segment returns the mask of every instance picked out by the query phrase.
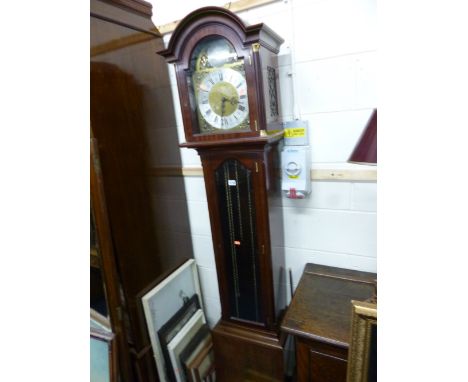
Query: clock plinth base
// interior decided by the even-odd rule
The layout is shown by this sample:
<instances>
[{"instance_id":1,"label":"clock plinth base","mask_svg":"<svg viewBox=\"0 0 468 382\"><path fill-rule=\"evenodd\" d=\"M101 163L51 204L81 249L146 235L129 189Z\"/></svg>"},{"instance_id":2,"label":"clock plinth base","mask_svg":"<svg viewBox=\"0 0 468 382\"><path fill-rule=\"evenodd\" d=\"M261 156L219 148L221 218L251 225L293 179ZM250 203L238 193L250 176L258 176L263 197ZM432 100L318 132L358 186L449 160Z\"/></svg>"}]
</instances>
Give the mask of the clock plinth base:
<instances>
[{"instance_id":1,"label":"clock plinth base","mask_svg":"<svg viewBox=\"0 0 468 382\"><path fill-rule=\"evenodd\" d=\"M273 381L284 382L284 359L283 342L276 333L257 329L248 328L221 320L215 327L212 334L215 357L216 373L216 379L220 382L245 382L250 381L254 382Z\"/></svg>"}]
</instances>

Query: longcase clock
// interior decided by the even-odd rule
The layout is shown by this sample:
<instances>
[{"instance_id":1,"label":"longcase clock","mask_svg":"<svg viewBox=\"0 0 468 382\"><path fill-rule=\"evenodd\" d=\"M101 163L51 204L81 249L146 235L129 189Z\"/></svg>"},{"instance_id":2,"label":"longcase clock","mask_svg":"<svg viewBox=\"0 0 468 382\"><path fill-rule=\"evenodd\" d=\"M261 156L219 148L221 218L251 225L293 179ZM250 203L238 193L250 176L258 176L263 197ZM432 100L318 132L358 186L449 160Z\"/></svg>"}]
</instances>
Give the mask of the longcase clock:
<instances>
[{"instance_id":1,"label":"longcase clock","mask_svg":"<svg viewBox=\"0 0 468 382\"><path fill-rule=\"evenodd\" d=\"M281 311L285 304L281 286L281 272L284 268L284 256L279 249L272 256L271 227L275 227L275 235L282 236L281 209L271 207L275 203L280 203L280 192L275 174L277 166L278 150L283 134L281 130L275 131L275 124L278 118L278 107L276 81L277 56L282 39L264 24L247 26L233 13L223 8L207 7L193 12L181 21L174 32L166 50L159 52L170 63L175 63L186 141L180 147L195 148L201 157L208 202L221 301L222 317L214 329L213 335L217 380L224 381L262 380L283 381L283 347L278 328Z\"/></svg>"}]
</instances>

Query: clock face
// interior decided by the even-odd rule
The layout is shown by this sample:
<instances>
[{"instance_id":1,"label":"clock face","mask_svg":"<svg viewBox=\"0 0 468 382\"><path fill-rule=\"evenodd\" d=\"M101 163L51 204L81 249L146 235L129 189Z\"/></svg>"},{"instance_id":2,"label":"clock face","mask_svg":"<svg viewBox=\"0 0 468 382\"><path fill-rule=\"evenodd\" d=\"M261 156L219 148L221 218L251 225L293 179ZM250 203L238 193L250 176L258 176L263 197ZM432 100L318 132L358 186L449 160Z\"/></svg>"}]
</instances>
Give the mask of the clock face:
<instances>
[{"instance_id":1,"label":"clock face","mask_svg":"<svg viewBox=\"0 0 468 382\"><path fill-rule=\"evenodd\" d=\"M200 134L224 133L250 130L247 84L245 73L244 60L238 58L235 49L225 38L217 37L201 41L196 47L191 57L190 70L188 74L188 80L193 111L196 115Z\"/></svg>"},{"instance_id":2,"label":"clock face","mask_svg":"<svg viewBox=\"0 0 468 382\"><path fill-rule=\"evenodd\" d=\"M232 129L242 124L249 113L247 98L247 86L245 78L239 72L229 68L222 68L207 73L201 82L198 91L198 107L200 114L205 122L218 129Z\"/></svg>"}]
</instances>

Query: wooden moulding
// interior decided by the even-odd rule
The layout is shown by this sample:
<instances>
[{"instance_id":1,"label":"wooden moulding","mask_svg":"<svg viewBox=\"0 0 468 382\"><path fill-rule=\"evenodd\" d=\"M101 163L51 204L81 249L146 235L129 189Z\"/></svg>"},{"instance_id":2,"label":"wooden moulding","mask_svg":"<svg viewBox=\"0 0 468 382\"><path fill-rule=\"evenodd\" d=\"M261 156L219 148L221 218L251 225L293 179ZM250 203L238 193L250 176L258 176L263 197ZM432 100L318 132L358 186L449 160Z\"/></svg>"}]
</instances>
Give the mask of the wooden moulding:
<instances>
[{"instance_id":1,"label":"wooden moulding","mask_svg":"<svg viewBox=\"0 0 468 382\"><path fill-rule=\"evenodd\" d=\"M344 169L311 169L311 181L362 181L373 182L377 181L377 170L366 170ZM203 176L203 172L202 167L163 166L162 166L154 166L147 171L150 176L162 177L185 176Z\"/></svg>"},{"instance_id":2,"label":"wooden moulding","mask_svg":"<svg viewBox=\"0 0 468 382\"><path fill-rule=\"evenodd\" d=\"M222 149L227 147L231 148L240 146L243 150L247 147L262 146L278 142L283 136L283 131L275 134L256 137L229 138L211 141L191 142L186 142L178 145L183 148L207 149L220 148Z\"/></svg>"}]
</instances>

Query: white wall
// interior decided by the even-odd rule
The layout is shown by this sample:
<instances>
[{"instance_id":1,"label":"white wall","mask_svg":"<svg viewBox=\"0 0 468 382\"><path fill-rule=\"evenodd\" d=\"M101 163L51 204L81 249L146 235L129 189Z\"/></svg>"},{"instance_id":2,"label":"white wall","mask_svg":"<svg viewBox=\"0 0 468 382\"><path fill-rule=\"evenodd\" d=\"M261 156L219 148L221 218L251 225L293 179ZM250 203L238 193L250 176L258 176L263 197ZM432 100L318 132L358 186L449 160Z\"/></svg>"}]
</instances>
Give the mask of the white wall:
<instances>
[{"instance_id":1,"label":"white wall","mask_svg":"<svg viewBox=\"0 0 468 382\"><path fill-rule=\"evenodd\" d=\"M377 106L376 83L376 0L291 0L278 2L239 13L239 17L250 23L264 22L286 40L280 51L279 92L282 96L280 112L284 120L296 118L309 120L312 167L332 168L351 167L346 161L373 109ZM277 239L278 235L272 234L274 248L284 247L287 267L292 269L295 288L306 262L366 271L376 272L376 182L312 181L312 194L307 200L283 200L284 240ZM184 229L191 234L194 254L198 263L208 318L212 326L220 316L219 297L204 183L202 177L185 177L187 200L177 199L177 195L161 194L161 198L171 205L171 210L176 213L178 204L188 203L190 226ZM184 1L175 7L173 1L153 0L154 24L159 25L182 18L190 11L204 5L222 5L227 1ZM176 114L175 122L180 142L184 142L184 137L173 67L169 66L171 84L163 89L171 90ZM200 160L194 150L181 149L183 166L200 166ZM291 73L295 76L295 105L292 101L293 84ZM171 164L170 158L162 158L159 164ZM171 35L165 35L164 42L168 41ZM170 178L160 179L171 183Z\"/></svg>"}]
</instances>

